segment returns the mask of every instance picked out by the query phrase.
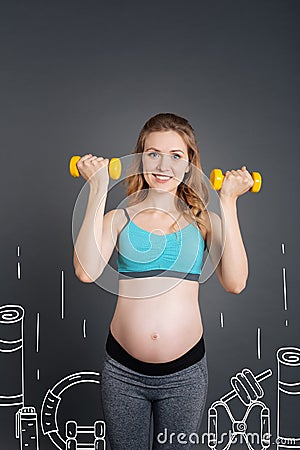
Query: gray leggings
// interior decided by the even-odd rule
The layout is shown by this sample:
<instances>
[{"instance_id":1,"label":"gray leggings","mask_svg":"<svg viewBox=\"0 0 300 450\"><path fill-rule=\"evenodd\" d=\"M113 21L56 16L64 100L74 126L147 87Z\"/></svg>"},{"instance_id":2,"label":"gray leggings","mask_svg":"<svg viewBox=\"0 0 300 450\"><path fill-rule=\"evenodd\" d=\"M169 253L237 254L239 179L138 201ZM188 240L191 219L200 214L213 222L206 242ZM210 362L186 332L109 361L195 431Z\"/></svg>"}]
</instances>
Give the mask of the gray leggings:
<instances>
[{"instance_id":1,"label":"gray leggings","mask_svg":"<svg viewBox=\"0 0 300 450\"><path fill-rule=\"evenodd\" d=\"M112 450L149 450L151 441L151 415L153 411L153 441L152 450L163 449L163 450L190 449L194 443L202 442L198 433L201 423L206 401L208 386L208 375L206 353L199 362L177 372L166 375L144 375L130 369L115 360L105 351L101 385L102 406L107 430L108 439Z\"/></svg>"}]
</instances>

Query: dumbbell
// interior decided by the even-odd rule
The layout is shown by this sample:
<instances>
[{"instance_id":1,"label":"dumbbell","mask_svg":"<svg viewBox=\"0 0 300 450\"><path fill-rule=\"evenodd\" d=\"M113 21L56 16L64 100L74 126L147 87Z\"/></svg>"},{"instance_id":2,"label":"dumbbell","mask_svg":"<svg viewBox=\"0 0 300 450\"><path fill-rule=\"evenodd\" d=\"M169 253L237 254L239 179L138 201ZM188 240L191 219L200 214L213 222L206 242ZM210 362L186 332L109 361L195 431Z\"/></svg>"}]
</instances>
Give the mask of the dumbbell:
<instances>
[{"instance_id":1,"label":"dumbbell","mask_svg":"<svg viewBox=\"0 0 300 450\"><path fill-rule=\"evenodd\" d=\"M222 400L220 401L227 402L236 396L246 405L248 405L262 397L263 397L264 393L262 388L260 382L265 379L272 375L271 368L255 376L251 370L246 368L239 373L234 377L231 378L231 384L234 389L220 399Z\"/></svg>"},{"instance_id":2,"label":"dumbbell","mask_svg":"<svg viewBox=\"0 0 300 450\"><path fill-rule=\"evenodd\" d=\"M109 169L108 167L110 178L115 179L119 179L121 175L121 169L122 171L121 164L121 160L118 158L111 158L109 162ZM78 177L81 175L80 174L77 167L77 162L80 160L81 156L80 156L75 155L71 157L69 164L69 168L70 174L74 177Z\"/></svg>"},{"instance_id":3,"label":"dumbbell","mask_svg":"<svg viewBox=\"0 0 300 450\"><path fill-rule=\"evenodd\" d=\"M65 433L67 438L66 445L67 450L77 450L81 448L85 448L89 447L95 450L105 450L106 444L105 440L106 428L105 422L101 420L97 420L93 426L78 426L76 421L67 421L65 427ZM93 447L87 443L83 443L81 438L78 443L77 439L79 434L85 434L83 435L93 434L94 440Z\"/></svg>"},{"instance_id":4,"label":"dumbbell","mask_svg":"<svg viewBox=\"0 0 300 450\"><path fill-rule=\"evenodd\" d=\"M221 170L222 169L213 169L210 174L210 179L211 185L214 190L218 190L221 189L222 183L223 183L224 175ZM250 172L251 175L254 182L253 186L248 191L256 193L260 191L262 183L262 178L260 173L258 172Z\"/></svg>"}]
</instances>

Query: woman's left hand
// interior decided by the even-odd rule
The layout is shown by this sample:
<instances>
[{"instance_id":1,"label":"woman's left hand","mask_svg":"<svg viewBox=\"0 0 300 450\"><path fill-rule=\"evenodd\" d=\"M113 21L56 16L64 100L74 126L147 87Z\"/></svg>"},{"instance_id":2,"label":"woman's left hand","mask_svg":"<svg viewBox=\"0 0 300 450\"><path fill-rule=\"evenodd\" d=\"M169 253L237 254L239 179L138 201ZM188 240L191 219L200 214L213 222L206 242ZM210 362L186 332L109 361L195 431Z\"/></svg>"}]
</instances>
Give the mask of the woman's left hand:
<instances>
[{"instance_id":1,"label":"woman's left hand","mask_svg":"<svg viewBox=\"0 0 300 450\"><path fill-rule=\"evenodd\" d=\"M236 198L245 193L249 191L249 189L254 185L254 181L250 173L246 170L246 166L243 166L241 169L228 171L225 172L223 181L222 186L220 192L220 196L223 196Z\"/></svg>"}]
</instances>

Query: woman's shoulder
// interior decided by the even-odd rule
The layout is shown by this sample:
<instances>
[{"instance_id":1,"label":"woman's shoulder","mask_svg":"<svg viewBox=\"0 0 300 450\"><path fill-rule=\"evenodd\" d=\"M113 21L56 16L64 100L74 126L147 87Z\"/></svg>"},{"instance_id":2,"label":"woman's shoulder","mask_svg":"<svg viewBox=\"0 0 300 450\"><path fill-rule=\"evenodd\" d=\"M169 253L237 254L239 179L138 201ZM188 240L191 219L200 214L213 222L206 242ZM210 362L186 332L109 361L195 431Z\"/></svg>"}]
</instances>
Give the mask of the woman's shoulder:
<instances>
[{"instance_id":1,"label":"woman's shoulder","mask_svg":"<svg viewBox=\"0 0 300 450\"><path fill-rule=\"evenodd\" d=\"M201 216L200 216L203 221L206 228L209 233L214 223L218 222L220 220L220 216L218 214L213 211L207 208L201 211Z\"/></svg>"},{"instance_id":2,"label":"woman's shoulder","mask_svg":"<svg viewBox=\"0 0 300 450\"><path fill-rule=\"evenodd\" d=\"M210 218L208 217L214 217L218 216L218 214L211 210L207 208L206 208L201 211L201 218L206 219L206 220Z\"/></svg>"},{"instance_id":3,"label":"woman's shoulder","mask_svg":"<svg viewBox=\"0 0 300 450\"><path fill-rule=\"evenodd\" d=\"M104 215L105 221L109 222L112 227L113 224L114 229L115 229L118 235L128 221L129 216L126 210L126 208L117 208L109 211Z\"/></svg>"}]
</instances>

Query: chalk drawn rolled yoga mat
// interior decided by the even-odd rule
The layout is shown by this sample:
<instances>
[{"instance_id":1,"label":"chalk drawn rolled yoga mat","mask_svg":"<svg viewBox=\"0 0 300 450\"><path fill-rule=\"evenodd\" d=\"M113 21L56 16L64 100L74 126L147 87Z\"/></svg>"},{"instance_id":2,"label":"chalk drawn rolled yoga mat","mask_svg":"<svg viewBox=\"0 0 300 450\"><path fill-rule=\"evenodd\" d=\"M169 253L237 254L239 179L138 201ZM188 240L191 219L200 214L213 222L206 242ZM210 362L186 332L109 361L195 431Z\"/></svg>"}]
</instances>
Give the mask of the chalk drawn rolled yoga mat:
<instances>
[{"instance_id":1,"label":"chalk drawn rolled yoga mat","mask_svg":"<svg viewBox=\"0 0 300 450\"><path fill-rule=\"evenodd\" d=\"M278 381L277 404L277 436L276 440L278 449L284 448L285 449L300 448L300 348L292 347L285 347L278 349L277 354Z\"/></svg>"},{"instance_id":2,"label":"chalk drawn rolled yoga mat","mask_svg":"<svg viewBox=\"0 0 300 450\"><path fill-rule=\"evenodd\" d=\"M0 406L6 406L23 405L24 400L23 365L23 325L24 309L18 305L5 305L0 307Z\"/></svg>"}]
</instances>

